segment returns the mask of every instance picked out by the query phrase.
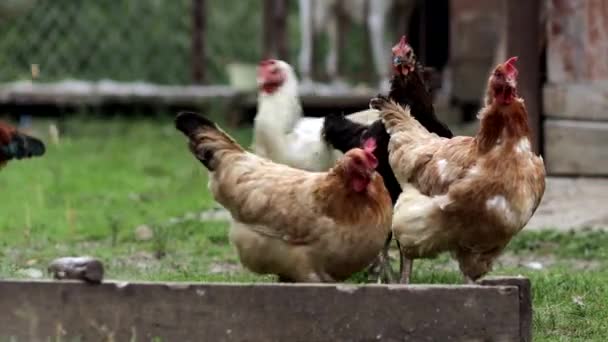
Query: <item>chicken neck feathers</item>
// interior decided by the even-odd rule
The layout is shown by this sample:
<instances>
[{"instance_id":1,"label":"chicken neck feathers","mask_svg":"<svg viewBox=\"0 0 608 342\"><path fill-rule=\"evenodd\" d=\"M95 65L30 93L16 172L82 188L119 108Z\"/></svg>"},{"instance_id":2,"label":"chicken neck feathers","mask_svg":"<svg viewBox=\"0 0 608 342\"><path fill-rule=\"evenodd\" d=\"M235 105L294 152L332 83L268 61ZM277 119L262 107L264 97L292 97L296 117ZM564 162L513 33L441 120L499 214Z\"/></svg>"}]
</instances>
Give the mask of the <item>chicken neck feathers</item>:
<instances>
[{"instance_id":1,"label":"chicken neck feathers","mask_svg":"<svg viewBox=\"0 0 608 342\"><path fill-rule=\"evenodd\" d=\"M415 70L406 76L394 75L391 81L390 91L388 97L397 103L404 107L409 107L411 115L425 127L428 131L436 134L442 137L451 138L453 135L452 131L442 122L436 116L433 104L433 99L431 94L424 82L422 66L418 63Z\"/></svg>"}]
</instances>

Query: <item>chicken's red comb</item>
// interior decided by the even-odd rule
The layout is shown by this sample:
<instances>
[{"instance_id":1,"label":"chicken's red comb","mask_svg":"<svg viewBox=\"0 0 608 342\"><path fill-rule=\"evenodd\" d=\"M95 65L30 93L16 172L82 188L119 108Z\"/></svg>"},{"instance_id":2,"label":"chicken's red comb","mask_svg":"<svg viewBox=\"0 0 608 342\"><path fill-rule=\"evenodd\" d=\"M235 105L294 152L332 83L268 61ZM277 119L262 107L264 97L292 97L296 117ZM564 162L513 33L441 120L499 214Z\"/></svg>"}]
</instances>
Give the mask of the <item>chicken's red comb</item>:
<instances>
[{"instance_id":1,"label":"chicken's red comb","mask_svg":"<svg viewBox=\"0 0 608 342\"><path fill-rule=\"evenodd\" d=\"M363 144L363 149L367 152L368 152L372 153L376 148L377 147L376 140L375 138L369 138L365 140Z\"/></svg>"},{"instance_id":2,"label":"chicken's red comb","mask_svg":"<svg viewBox=\"0 0 608 342\"><path fill-rule=\"evenodd\" d=\"M519 57L515 56L510 58L502 65L505 67L505 71L509 76L513 77L517 77L518 73L518 71L515 65L514 65L516 61L517 63L518 58Z\"/></svg>"},{"instance_id":3,"label":"chicken's red comb","mask_svg":"<svg viewBox=\"0 0 608 342\"><path fill-rule=\"evenodd\" d=\"M400 51L405 49L409 46L408 45L407 39L405 35L403 35L398 43L392 48L392 52L395 53L398 51Z\"/></svg>"},{"instance_id":4,"label":"chicken's red comb","mask_svg":"<svg viewBox=\"0 0 608 342\"><path fill-rule=\"evenodd\" d=\"M400 45L398 46L403 46L407 45L408 42L406 36L404 35L402 35L398 44Z\"/></svg>"}]
</instances>

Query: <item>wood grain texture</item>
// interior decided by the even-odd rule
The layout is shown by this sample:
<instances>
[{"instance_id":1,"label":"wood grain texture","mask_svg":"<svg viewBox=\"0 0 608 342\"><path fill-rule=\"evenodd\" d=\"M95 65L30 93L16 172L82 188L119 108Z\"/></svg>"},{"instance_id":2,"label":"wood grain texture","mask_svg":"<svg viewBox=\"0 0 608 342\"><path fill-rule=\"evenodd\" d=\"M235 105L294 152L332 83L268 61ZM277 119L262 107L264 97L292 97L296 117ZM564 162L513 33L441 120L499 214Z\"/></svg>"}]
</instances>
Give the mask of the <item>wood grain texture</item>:
<instances>
[{"instance_id":1,"label":"wood grain texture","mask_svg":"<svg viewBox=\"0 0 608 342\"><path fill-rule=\"evenodd\" d=\"M543 92L544 112L547 117L580 120L603 120L608 121L608 80L603 82L583 83L548 84L544 87Z\"/></svg>"},{"instance_id":2,"label":"wood grain texture","mask_svg":"<svg viewBox=\"0 0 608 342\"><path fill-rule=\"evenodd\" d=\"M504 24L504 11L502 7L503 0L450 0L450 65L452 69L452 79L454 84L451 94L456 100L477 103L483 96L488 77L493 68L493 57L501 35Z\"/></svg>"},{"instance_id":3,"label":"wood grain texture","mask_svg":"<svg viewBox=\"0 0 608 342\"><path fill-rule=\"evenodd\" d=\"M194 105L208 102L213 99L233 99L240 94L236 89L229 86L219 85L197 86L172 86L138 82L129 83L110 81L89 82L83 81L65 81L45 84L22 81L0 84L0 104L29 105L62 105L69 106L115 104L186 105Z\"/></svg>"},{"instance_id":4,"label":"wood grain texture","mask_svg":"<svg viewBox=\"0 0 608 342\"><path fill-rule=\"evenodd\" d=\"M468 286L415 285L411 286L356 285L240 284L136 283L106 283L99 285L90 285L76 282L28 281L9 281L0 281L0 306L5 309L0 318L0 340L14 336L17 341L36 341L59 336L64 340L99 341L103 340L124 341L148 341L156 337L166 341L460 341L521 341L521 292L530 290L516 285Z\"/></svg>"},{"instance_id":5,"label":"wood grain texture","mask_svg":"<svg viewBox=\"0 0 608 342\"><path fill-rule=\"evenodd\" d=\"M519 290L519 300L520 308L519 306L520 320L520 337L522 342L528 342L532 341L532 322L533 312L531 292L531 283L529 279L524 277L517 277L513 278L505 277L484 278L480 283L483 285L490 286L506 286L510 285L517 286Z\"/></svg>"},{"instance_id":6,"label":"wood grain texture","mask_svg":"<svg viewBox=\"0 0 608 342\"><path fill-rule=\"evenodd\" d=\"M608 79L608 7L605 0L551 0L546 2L550 9L547 13L547 60L548 82L555 84L573 82L582 82ZM520 10L524 15L524 8Z\"/></svg>"},{"instance_id":7,"label":"wood grain texture","mask_svg":"<svg viewBox=\"0 0 608 342\"><path fill-rule=\"evenodd\" d=\"M595 122L564 120L546 120L544 124L545 138L545 164L549 174L556 175L572 175L603 176L608 175L608 131L608 122Z\"/></svg>"}]
</instances>

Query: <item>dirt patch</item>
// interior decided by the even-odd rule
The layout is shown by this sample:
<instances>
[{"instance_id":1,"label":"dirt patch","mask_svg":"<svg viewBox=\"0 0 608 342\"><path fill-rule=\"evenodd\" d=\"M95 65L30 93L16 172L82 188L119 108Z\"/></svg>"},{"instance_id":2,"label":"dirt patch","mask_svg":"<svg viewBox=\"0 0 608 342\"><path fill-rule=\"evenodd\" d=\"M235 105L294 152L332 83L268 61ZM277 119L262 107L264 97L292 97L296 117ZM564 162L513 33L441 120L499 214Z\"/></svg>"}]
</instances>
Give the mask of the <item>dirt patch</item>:
<instances>
[{"instance_id":1,"label":"dirt patch","mask_svg":"<svg viewBox=\"0 0 608 342\"><path fill-rule=\"evenodd\" d=\"M239 272L243 270L241 266L237 263L225 262L215 262L210 264L208 271L211 274L233 274Z\"/></svg>"},{"instance_id":2,"label":"dirt patch","mask_svg":"<svg viewBox=\"0 0 608 342\"><path fill-rule=\"evenodd\" d=\"M545 255L525 254L525 255L510 253L506 253L496 260L496 267L510 268L513 267L521 267L536 270L541 270L557 266L557 265L566 266L574 270L591 270L598 269L601 265L600 261L568 258L558 258L552 254Z\"/></svg>"},{"instance_id":3,"label":"dirt patch","mask_svg":"<svg viewBox=\"0 0 608 342\"><path fill-rule=\"evenodd\" d=\"M113 266L117 268L132 267L142 270L150 269L153 266L159 265L160 261L152 253L144 251L140 251L128 256L115 258L109 263Z\"/></svg>"},{"instance_id":4,"label":"dirt patch","mask_svg":"<svg viewBox=\"0 0 608 342\"><path fill-rule=\"evenodd\" d=\"M598 178L548 178L544 197L539 208L525 229L552 229L563 230L587 228L600 229L608 229L608 179Z\"/></svg>"}]
</instances>

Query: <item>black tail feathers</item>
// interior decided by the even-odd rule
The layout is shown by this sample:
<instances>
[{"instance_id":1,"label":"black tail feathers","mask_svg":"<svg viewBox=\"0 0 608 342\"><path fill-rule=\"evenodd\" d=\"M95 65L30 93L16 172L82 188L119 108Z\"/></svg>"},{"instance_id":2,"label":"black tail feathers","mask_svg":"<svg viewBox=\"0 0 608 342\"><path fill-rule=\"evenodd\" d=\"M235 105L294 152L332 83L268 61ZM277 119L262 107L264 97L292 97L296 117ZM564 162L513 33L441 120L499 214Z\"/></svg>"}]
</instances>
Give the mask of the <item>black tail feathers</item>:
<instances>
[{"instance_id":1,"label":"black tail feathers","mask_svg":"<svg viewBox=\"0 0 608 342\"><path fill-rule=\"evenodd\" d=\"M216 129L218 129L217 125L212 121L196 113L190 112L180 112L175 119L175 127L186 135L191 136L198 128L205 127L210 127Z\"/></svg>"},{"instance_id":2,"label":"black tail feathers","mask_svg":"<svg viewBox=\"0 0 608 342\"><path fill-rule=\"evenodd\" d=\"M3 146L0 146L0 153L7 159L21 159L35 157L44 155L46 151L44 143L40 140L22 133L17 132L12 137L9 143Z\"/></svg>"},{"instance_id":3,"label":"black tail feathers","mask_svg":"<svg viewBox=\"0 0 608 342\"><path fill-rule=\"evenodd\" d=\"M341 114L331 114L326 116L323 124L322 133L323 139L334 148L344 153L353 148L360 147L363 133L367 130L368 126L351 121Z\"/></svg>"},{"instance_id":4,"label":"black tail feathers","mask_svg":"<svg viewBox=\"0 0 608 342\"><path fill-rule=\"evenodd\" d=\"M373 153L378 160L378 166L376 170L383 178L386 187L390 194L393 203L395 203L401 191L401 187L395 177L389 163L388 154L388 145L390 138L384 125L381 120L377 120L369 126L353 122L342 115L333 114L326 117L323 128L323 134L324 138L330 145L344 153L353 148L361 147L364 142L370 138L374 138L376 142L376 148Z\"/></svg>"},{"instance_id":5,"label":"black tail feathers","mask_svg":"<svg viewBox=\"0 0 608 342\"><path fill-rule=\"evenodd\" d=\"M212 121L198 114L190 112L180 112L175 119L175 127L182 132L188 137L190 150L197 159L204 164L205 167L211 171L215 170L225 152L230 151L240 153L244 152L243 148L231 137L221 129Z\"/></svg>"}]
</instances>

